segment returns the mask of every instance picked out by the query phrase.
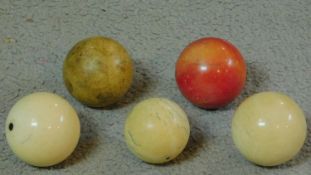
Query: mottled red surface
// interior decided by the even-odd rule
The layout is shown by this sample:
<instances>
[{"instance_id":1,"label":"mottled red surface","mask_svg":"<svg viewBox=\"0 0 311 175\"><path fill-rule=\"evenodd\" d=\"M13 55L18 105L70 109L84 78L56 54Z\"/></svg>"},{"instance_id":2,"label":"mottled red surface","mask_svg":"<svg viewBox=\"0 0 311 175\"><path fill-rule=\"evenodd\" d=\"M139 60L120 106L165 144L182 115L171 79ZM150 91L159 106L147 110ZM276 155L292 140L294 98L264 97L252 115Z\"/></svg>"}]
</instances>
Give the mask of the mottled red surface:
<instances>
[{"instance_id":1,"label":"mottled red surface","mask_svg":"<svg viewBox=\"0 0 311 175\"><path fill-rule=\"evenodd\" d=\"M176 81L181 92L187 99L197 106L208 109L222 107L226 105L239 95L244 86L246 77L246 66L243 57L237 48L227 41L217 38L202 38L191 43L183 50L176 64L176 73L175 71Z\"/></svg>"}]
</instances>

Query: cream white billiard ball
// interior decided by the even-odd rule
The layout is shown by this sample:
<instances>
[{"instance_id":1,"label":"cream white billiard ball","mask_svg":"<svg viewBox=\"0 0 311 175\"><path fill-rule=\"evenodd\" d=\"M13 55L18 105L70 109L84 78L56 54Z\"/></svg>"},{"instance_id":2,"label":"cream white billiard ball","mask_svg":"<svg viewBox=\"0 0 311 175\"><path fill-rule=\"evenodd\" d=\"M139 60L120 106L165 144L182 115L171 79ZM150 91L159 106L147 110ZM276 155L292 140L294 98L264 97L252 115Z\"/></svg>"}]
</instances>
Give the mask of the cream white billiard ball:
<instances>
[{"instance_id":1,"label":"cream white billiard ball","mask_svg":"<svg viewBox=\"0 0 311 175\"><path fill-rule=\"evenodd\" d=\"M78 142L80 135L80 124L78 116L74 109L66 100L59 96L51 93L43 92L38 92L26 96L21 99L13 106L8 115L5 126L6 139L11 149L15 154L18 157L25 162L34 166L43 167L51 166L59 163L66 159L74 150Z\"/></svg>"},{"instance_id":2,"label":"cream white billiard ball","mask_svg":"<svg viewBox=\"0 0 311 175\"><path fill-rule=\"evenodd\" d=\"M190 133L190 127L186 113L173 101L163 98L151 98L138 103L130 113L126 121L124 131L125 139L128 146L132 153L144 161L149 163L158 164L167 162L177 157L184 149L188 141Z\"/></svg>"},{"instance_id":3,"label":"cream white billiard ball","mask_svg":"<svg viewBox=\"0 0 311 175\"><path fill-rule=\"evenodd\" d=\"M232 135L234 143L243 156L250 161L261 166L275 166L286 162L294 157L299 152L303 145L306 138L307 129L306 120L303 112L296 102L286 95L276 92L263 92L254 95L248 98L243 102L240 105L235 112L232 123Z\"/></svg>"}]
</instances>

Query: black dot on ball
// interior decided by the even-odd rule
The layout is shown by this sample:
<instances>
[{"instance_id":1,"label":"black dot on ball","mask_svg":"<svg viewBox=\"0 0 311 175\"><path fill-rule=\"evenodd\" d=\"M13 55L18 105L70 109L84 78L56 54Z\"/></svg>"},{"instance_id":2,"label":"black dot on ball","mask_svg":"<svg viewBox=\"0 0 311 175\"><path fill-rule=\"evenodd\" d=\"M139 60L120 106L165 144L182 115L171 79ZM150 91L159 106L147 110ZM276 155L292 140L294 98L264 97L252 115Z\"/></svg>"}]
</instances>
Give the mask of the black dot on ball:
<instances>
[{"instance_id":1,"label":"black dot on ball","mask_svg":"<svg viewBox=\"0 0 311 175\"><path fill-rule=\"evenodd\" d=\"M14 127L13 123L10 123L9 126L9 130L12 131Z\"/></svg>"}]
</instances>

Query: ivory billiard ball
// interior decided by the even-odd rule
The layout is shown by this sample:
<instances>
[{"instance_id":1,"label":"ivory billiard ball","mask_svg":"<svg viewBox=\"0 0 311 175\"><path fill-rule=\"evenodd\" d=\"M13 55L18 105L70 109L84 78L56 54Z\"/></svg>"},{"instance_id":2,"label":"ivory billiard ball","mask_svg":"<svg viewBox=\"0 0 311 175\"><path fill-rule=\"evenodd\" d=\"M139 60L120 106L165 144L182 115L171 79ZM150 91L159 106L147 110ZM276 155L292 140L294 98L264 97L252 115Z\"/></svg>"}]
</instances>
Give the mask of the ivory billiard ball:
<instances>
[{"instance_id":1,"label":"ivory billiard ball","mask_svg":"<svg viewBox=\"0 0 311 175\"><path fill-rule=\"evenodd\" d=\"M78 142L80 135L80 123L76 112L72 106L64 99L58 95L46 92L38 92L26 96L22 98L13 106L8 115L5 126L6 139L11 149L17 157L29 164L34 166L43 167L51 166L59 163L66 159L74 150Z\"/></svg>"},{"instance_id":2,"label":"ivory billiard ball","mask_svg":"<svg viewBox=\"0 0 311 175\"><path fill-rule=\"evenodd\" d=\"M173 101L163 98L151 98L138 103L130 113L125 124L124 133L126 142L130 150L139 158L148 163L158 164L167 162L177 157L184 149L188 141L190 133L190 127L186 113Z\"/></svg>"},{"instance_id":3,"label":"ivory billiard ball","mask_svg":"<svg viewBox=\"0 0 311 175\"><path fill-rule=\"evenodd\" d=\"M234 143L243 156L250 161L261 166L275 166L286 162L293 158L301 149L305 141L307 130L306 120L303 111L294 100L284 94L276 92L264 92L253 95L240 104L235 113L232 122L232 135Z\"/></svg>"}]
</instances>

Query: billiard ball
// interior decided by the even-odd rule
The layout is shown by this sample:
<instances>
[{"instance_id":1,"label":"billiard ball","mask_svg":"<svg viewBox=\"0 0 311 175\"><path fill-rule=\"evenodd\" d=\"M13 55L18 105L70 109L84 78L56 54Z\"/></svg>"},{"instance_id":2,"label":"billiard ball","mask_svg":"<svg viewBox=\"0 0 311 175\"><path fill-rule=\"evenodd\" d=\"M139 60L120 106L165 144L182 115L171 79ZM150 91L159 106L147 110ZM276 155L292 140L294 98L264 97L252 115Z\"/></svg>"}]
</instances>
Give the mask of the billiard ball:
<instances>
[{"instance_id":1,"label":"billiard ball","mask_svg":"<svg viewBox=\"0 0 311 175\"><path fill-rule=\"evenodd\" d=\"M182 94L184 96L193 104L206 109L214 109L226 106L228 104L234 100L240 93L244 86L246 78L246 65L243 57L238 48L229 42L220 38L208 37L199 39L189 44L181 53L176 63L175 77L178 87Z\"/></svg>"},{"instance_id":2,"label":"billiard ball","mask_svg":"<svg viewBox=\"0 0 311 175\"><path fill-rule=\"evenodd\" d=\"M68 54L64 62L63 69L63 77L65 85L71 95L84 104L91 107L105 107L110 106L118 102L125 94L129 89L131 85L133 77L133 70L134 70L132 61L127 51L120 43L113 39L101 36L97 36L84 39L75 44Z\"/></svg>"},{"instance_id":3,"label":"billiard ball","mask_svg":"<svg viewBox=\"0 0 311 175\"><path fill-rule=\"evenodd\" d=\"M72 106L64 99L58 95L46 92L38 92L26 96L20 99L11 109L6 120L5 127L5 132L7 141L12 151L22 160L33 166L44 167L51 166L61 162L67 158L74 150L78 142L80 135L80 123L77 114Z\"/></svg>"},{"instance_id":4,"label":"billiard ball","mask_svg":"<svg viewBox=\"0 0 311 175\"><path fill-rule=\"evenodd\" d=\"M261 92L250 97L240 104L235 113L232 122L232 135L234 143L243 156L250 161L261 166L275 166L286 162L294 157L299 152L303 145L306 137L307 128L306 121L303 111L294 100L284 94L277 92Z\"/></svg>"},{"instance_id":5,"label":"billiard ball","mask_svg":"<svg viewBox=\"0 0 311 175\"><path fill-rule=\"evenodd\" d=\"M125 140L130 150L139 158L148 163L158 164L167 162L177 157L183 150L188 142L190 131L190 127L186 113L173 101L163 98L151 98L138 103L127 117L124 129Z\"/></svg>"}]
</instances>

